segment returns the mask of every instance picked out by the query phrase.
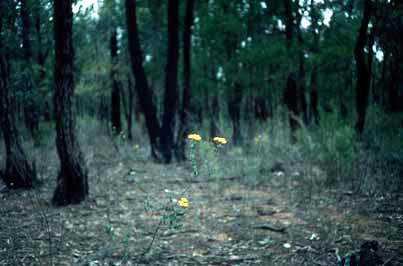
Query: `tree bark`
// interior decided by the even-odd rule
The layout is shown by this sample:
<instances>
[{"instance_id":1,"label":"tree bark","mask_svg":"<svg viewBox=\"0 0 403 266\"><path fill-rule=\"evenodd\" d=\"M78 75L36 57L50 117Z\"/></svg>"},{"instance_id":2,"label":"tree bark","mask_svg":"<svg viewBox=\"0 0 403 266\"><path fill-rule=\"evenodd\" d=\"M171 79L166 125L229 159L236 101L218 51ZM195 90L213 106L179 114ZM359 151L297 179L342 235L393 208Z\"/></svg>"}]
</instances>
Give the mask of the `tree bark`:
<instances>
[{"instance_id":1,"label":"tree bark","mask_svg":"<svg viewBox=\"0 0 403 266\"><path fill-rule=\"evenodd\" d=\"M111 93L111 119L112 131L114 135L120 134L122 130L121 115L121 109L120 102L121 102L120 98L121 98L119 86L117 79L117 69L118 65L117 63L118 49L117 34L117 30L113 28L110 40L111 66L110 74L112 86Z\"/></svg>"},{"instance_id":2,"label":"tree bark","mask_svg":"<svg viewBox=\"0 0 403 266\"><path fill-rule=\"evenodd\" d=\"M354 51L354 54L356 62L357 71L356 94L356 106L358 115L358 119L355 126L357 132L360 136L363 133L365 121L366 111L368 104L368 99L370 84L371 76L370 65L368 65L365 59L365 53L364 49L367 43L367 31L369 22L371 18L372 6L372 0L364 0L364 12L357 40ZM368 50L372 50L372 47L368 47Z\"/></svg>"},{"instance_id":3,"label":"tree bark","mask_svg":"<svg viewBox=\"0 0 403 266\"><path fill-rule=\"evenodd\" d=\"M36 100L37 96L37 92L35 88L33 77L32 64L32 51L30 38L30 34L31 22L29 12L32 7L32 3L27 0L21 0L21 4L20 13L22 28L22 45L24 57L23 72L25 95L24 99L25 99L24 105L25 123L31 134L34 139L37 130L39 130L39 118L38 105Z\"/></svg>"},{"instance_id":4,"label":"tree bark","mask_svg":"<svg viewBox=\"0 0 403 266\"><path fill-rule=\"evenodd\" d=\"M74 70L73 66L74 58L72 35L73 16L72 9L72 0L54 0L54 27L55 49L55 68L54 70L55 82L54 106L56 122L56 140L57 150L60 161L60 170L58 176L58 182L53 197L53 203L59 206L64 206L70 204L76 204L84 200L88 194L88 175L83 156L78 142L76 137L75 126L75 116L73 112L72 104L75 84L74 83Z\"/></svg>"},{"instance_id":5,"label":"tree bark","mask_svg":"<svg viewBox=\"0 0 403 266\"><path fill-rule=\"evenodd\" d=\"M133 92L133 86L132 82L131 77L132 76L128 75L128 92L129 96L128 103L128 111L127 122L128 140L131 141L133 140L132 130L133 112L133 103L134 99Z\"/></svg>"},{"instance_id":6,"label":"tree bark","mask_svg":"<svg viewBox=\"0 0 403 266\"><path fill-rule=\"evenodd\" d=\"M299 63L298 74L298 90L299 108L299 112L302 113L302 117L305 125L309 124L308 123L308 119L307 102L305 95L305 64L304 45L304 41L302 36L301 27L302 16L297 10L296 14L297 20L297 30L298 52L298 59ZM296 5L299 7L299 4Z\"/></svg>"},{"instance_id":7,"label":"tree bark","mask_svg":"<svg viewBox=\"0 0 403 266\"><path fill-rule=\"evenodd\" d=\"M9 64L6 55L6 49L3 43L2 35L3 27L3 19L6 15L6 3L0 1L0 123L6 150L6 163L5 170L0 173L0 178L2 178L8 188L14 189L21 188L30 188L36 180L36 172L34 166L29 165L28 161L19 139L19 135L15 123L15 118L13 114L12 102L9 89Z\"/></svg>"},{"instance_id":8,"label":"tree bark","mask_svg":"<svg viewBox=\"0 0 403 266\"><path fill-rule=\"evenodd\" d=\"M219 100L217 93L213 93L211 105L211 109L209 108L207 109L210 109L210 130L209 135L211 139L217 136L221 136L220 131L218 126L219 118L220 111Z\"/></svg>"},{"instance_id":9,"label":"tree bark","mask_svg":"<svg viewBox=\"0 0 403 266\"><path fill-rule=\"evenodd\" d=\"M186 159L185 151L186 141L186 137L189 132L189 119L191 99L191 38L193 21L194 7L195 0L187 0L185 16L185 21L183 37L183 78L184 84L182 98L182 103L179 115L180 123L178 133L177 135L178 137L176 144L176 156L179 161L182 161Z\"/></svg>"},{"instance_id":10,"label":"tree bark","mask_svg":"<svg viewBox=\"0 0 403 266\"><path fill-rule=\"evenodd\" d=\"M172 159L172 152L174 149L175 141L174 137L175 123L175 117L177 106L177 100L178 94L177 83L179 52L179 0L168 0L168 41L167 62L165 72L165 81L164 104L164 111L162 123L162 129L160 138L161 140L161 149L165 164L166 163L170 163Z\"/></svg>"},{"instance_id":11,"label":"tree bark","mask_svg":"<svg viewBox=\"0 0 403 266\"><path fill-rule=\"evenodd\" d=\"M309 118L310 124L313 118L314 124L318 126L320 118L318 108L319 103L318 94L318 83L319 75L317 59L313 61L311 76L310 85L310 93L309 98L310 96ZM313 45L313 52L316 56L319 52L320 48L320 34L319 27L318 23L320 14L319 13L314 2L311 2L311 15L310 13L312 23Z\"/></svg>"},{"instance_id":12,"label":"tree bark","mask_svg":"<svg viewBox=\"0 0 403 266\"><path fill-rule=\"evenodd\" d=\"M233 127L233 131L232 140L233 144L241 144L242 142L241 125L241 105L243 94L242 96L242 91L241 87L239 83L235 83L234 89L233 93L229 97L228 109L230 118L232 122Z\"/></svg>"},{"instance_id":13,"label":"tree bark","mask_svg":"<svg viewBox=\"0 0 403 266\"><path fill-rule=\"evenodd\" d=\"M146 124L150 141L151 151L151 155L155 160L160 160L159 149L159 142L160 128L157 117L156 107L152 100L152 93L149 87L148 83L142 63L143 57L140 45L137 26L136 15L136 0L125 0L126 18L128 34L129 49L131 61L132 71L136 81L136 91L140 101L141 106L145 116Z\"/></svg>"}]
</instances>

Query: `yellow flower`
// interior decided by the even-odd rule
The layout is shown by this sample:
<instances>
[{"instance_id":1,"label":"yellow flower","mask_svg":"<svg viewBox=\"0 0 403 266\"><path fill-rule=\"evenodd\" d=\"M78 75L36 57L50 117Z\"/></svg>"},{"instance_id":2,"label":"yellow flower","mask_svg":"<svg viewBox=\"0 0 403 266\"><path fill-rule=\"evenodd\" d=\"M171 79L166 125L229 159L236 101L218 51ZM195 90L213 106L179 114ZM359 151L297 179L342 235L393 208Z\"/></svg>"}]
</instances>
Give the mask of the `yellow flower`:
<instances>
[{"instance_id":1,"label":"yellow flower","mask_svg":"<svg viewBox=\"0 0 403 266\"><path fill-rule=\"evenodd\" d=\"M226 144L227 142L227 140L225 138L221 137L214 137L213 140L214 142L222 144Z\"/></svg>"},{"instance_id":2,"label":"yellow flower","mask_svg":"<svg viewBox=\"0 0 403 266\"><path fill-rule=\"evenodd\" d=\"M188 137L188 139L191 139L196 141L200 141L201 140L201 136L197 134L189 134Z\"/></svg>"},{"instance_id":3,"label":"yellow flower","mask_svg":"<svg viewBox=\"0 0 403 266\"><path fill-rule=\"evenodd\" d=\"M181 207L187 208L189 205L188 199L184 197L180 198L178 201L178 205Z\"/></svg>"}]
</instances>

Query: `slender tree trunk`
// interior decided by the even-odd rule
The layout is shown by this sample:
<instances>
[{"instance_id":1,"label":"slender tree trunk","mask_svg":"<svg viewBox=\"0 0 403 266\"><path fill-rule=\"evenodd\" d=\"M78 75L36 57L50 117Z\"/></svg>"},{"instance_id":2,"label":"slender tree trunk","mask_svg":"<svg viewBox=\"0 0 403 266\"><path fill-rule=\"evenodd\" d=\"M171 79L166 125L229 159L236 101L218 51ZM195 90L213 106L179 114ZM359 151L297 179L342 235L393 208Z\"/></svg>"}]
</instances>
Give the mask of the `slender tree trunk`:
<instances>
[{"instance_id":1,"label":"slender tree trunk","mask_svg":"<svg viewBox=\"0 0 403 266\"><path fill-rule=\"evenodd\" d=\"M15 118L12 111L12 103L15 102L11 100L8 81L9 77L8 71L9 71L8 61L6 58L6 50L3 44L2 36L3 22L3 16L5 16L5 3L0 3L0 123L6 150L6 164L4 172L0 172L0 176L8 187L13 189L22 188L28 188L32 187L34 181L36 181L36 173L35 168L30 165L29 164L19 139L19 135L15 123Z\"/></svg>"},{"instance_id":2,"label":"slender tree trunk","mask_svg":"<svg viewBox=\"0 0 403 266\"><path fill-rule=\"evenodd\" d=\"M195 0L187 0L185 16L185 22L183 36L183 78L184 84L182 98L182 103L179 115L180 123L178 132L177 137L178 137L176 145L176 156L179 161L182 161L186 159L185 153L186 137L189 132L189 119L191 99L191 37L193 21L194 6Z\"/></svg>"},{"instance_id":3,"label":"slender tree trunk","mask_svg":"<svg viewBox=\"0 0 403 266\"><path fill-rule=\"evenodd\" d=\"M299 108L299 112L301 112L304 123L306 126L308 123L308 117L307 102L305 94L305 58L303 46L304 46L304 41L302 36L301 27L300 23L301 25L302 17L301 15L298 11L296 12L297 16L297 30L298 52L298 58L299 62L298 75L298 90Z\"/></svg>"},{"instance_id":4,"label":"slender tree trunk","mask_svg":"<svg viewBox=\"0 0 403 266\"><path fill-rule=\"evenodd\" d=\"M128 140L131 141L133 140L132 130L133 110L133 103L134 99L133 92L133 86L132 81L130 75L128 75L128 92L129 96L128 103L128 111L127 122Z\"/></svg>"},{"instance_id":5,"label":"slender tree trunk","mask_svg":"<svg viewBox=\"0 0 403 266\"><path fill-rule=\"evenodd\" d=\"M58 182L53 197L53 202L57 205L61 206L78 203L85 199L88 194L88 179L87 170L81 150L76 137L75 126L75 116L73 112L72 104L75 84L74 83L74 68L73 70L74 55L72 35L73 18L72 7L72 0L54 0L54 15L55 61L55 68L54 70L55 82L54 106L56 122L56 140L57 150L60 161L60 169L58 177Z\"/></svg>"},{"instance_id":6,"label":"slender tree trunk","mask_svg":"<svg viewBox=\"0 0 403 266\"><path fill-rule=\"evenodd\" d=\"M146 124L150 141L151 150L151 154L154 159L160 160L159 151L159 144L160 128L157 117L156 107L152 100L152 93L149 87L142 63L143 57L140 45L137 26L136 15L136 0L125 0L126 19L127 23L128 36L130 57L131 59L132 71L136 81L136 89L140 102L143 111L145 116Z\"/></svg>"},{"instance_id":7,"label":"slender tree trunk","mask_svg":"<svg viewBox=\"0 0 403 266\"><path fill-rule=\"evenodd\" d=\"M265 97L259 95L255 97L254 102L255 100L254 107L254 114L255 118L261 122L265 122L269 116L268 113L267 103Z\"/></svg>"},{"instance_id":8,"label":"slender tree trunk","mask_svg":"<svg viewBox=\"0 0 403 266\"><path fill-rule=\"evenodd\" d=\"M39 80L38 85L42 84L45 78L46 74L45 62L48 54L49 49L46 49L44 53L43 50L43 43L41 27L41 20L40 7L36 7L35 18L35 26L37 38L38 45L37 52L37 62L39 66Z\"/></svg>"},{"instance_id":9,"label":"slender tree trunk","mask_svg":"<svg viewBox=\"0 0 403 266\"><path fill-rule=\"evenodd\" d=\"M166 163L170 163L172 159L172 153L175 147L174 131L175 129L175 117L177 106L177 100L178 94L177 83L179 52L179 0L168 0L168 47L167 62L165 72L165 81L164 104L164 111L162 123L161 146L165 164Z\"/></svg>"},{"instance_id":10,"label":"slender tree trunk","mask_svg":"<svg viewBox=\"0 0 403 266\"><path fill-rule=\"evenodd\" d=\"M117 62L118 50L117 33L116 29L113 29L110 39L111 64L110 76L112 85L111 96L111 118L112 132L116 135L121 133L122 129L121 117L120 96L120 92L119 85L117 79L117 69L118 65Z\"/></svg>"},{"instance_id":11,"label":"slender tree trunk","mask_svg":"<svg viewBox=\"0 0 403 266\"><path fill-rule=\"evenodd\" d=\"M37 130L39 130L39 116L37 100L37 92L35 88L33 77L32 64L32 51L30 37L30 33L31 23L29 14L33 4L26 0L21 0L20 14L22 25L22 43L24 58L23 72L24 80L24 84L26 95L24 105L25 123L31 134L34 138Z\"/></svg>"},{"instance_id":12,"label":"slender tree trunk","mask_svg":"<svg viewBox=\"0 0 403 266\"><path fill-rule=\"evenodd\" d=\"M235 83L233 94L229 96L228 109L230 118L232 122L233 128L232 143L235 144L241 144L242 142L241 125L241 105L243 94L242 96L242 91L241 87L239 83Z\"/></svg>"},{"instance_id":13,"label":"slender tree trunk","mask_svg":"<svg viewBox=\"0 0 403 266\"><path fill-rule=\"evenodd\" d=\"M318 82L319 77L318 64L316 60L314 60L312 68L310 84L310 91L309 96L310 100L309 113L309 120L311 124L312 118L315 125L319 125L319 120L320 120L318 108L319 103L318 94ZM320 48L320 34L318 22L319 20L319 13L314 2L311 2L311 15L310 13L312 24L313 46L313 52L316 56L319 52Z\"/></svg>"},{"instance_id":14,"label":"slender tree trunk","mask_svg":"<svg viewBox=\"0 0 403 266\"><path fill-rule=\"evenodd\" d=\"M210 109L210 130L209 135L211 139L217 136L221 136L220 131L218 125L220 111L219 104L219 99L217 94L215 92L212 97L211 108L207 108Z\"/></svg>"},{"instance_id":15,"label":"slender tree trunk","mask_svg":"<svg viewBox=\"0 0 403 266\"><path fill-rule=\"evenodd\" d=\"M358 115L358 119L356 123L356 130L359 135L363 133L365 121L366 111L368 104L368 99L370 84L371 76L370 65L367 64L365 58L365 53L364 49L367 43L367 31L369 22L371 17L372 7L372 0L364 0L364 12L357 40L354 51L354 54L356 62L357 71L356 94L356 106ZM372 50L372 47L368 47L368 50Z\"/></svg>"}]
</instances>

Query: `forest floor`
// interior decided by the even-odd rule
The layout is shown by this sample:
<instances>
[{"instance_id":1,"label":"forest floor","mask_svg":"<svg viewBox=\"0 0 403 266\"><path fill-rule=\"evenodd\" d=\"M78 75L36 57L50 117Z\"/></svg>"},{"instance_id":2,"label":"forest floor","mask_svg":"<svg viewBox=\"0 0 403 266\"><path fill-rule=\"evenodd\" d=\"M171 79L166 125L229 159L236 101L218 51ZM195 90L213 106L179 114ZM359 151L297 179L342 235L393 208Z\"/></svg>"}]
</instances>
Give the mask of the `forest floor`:
<instances>
[{"instance_id":1,"label":"forest floor","mask_svg":"<svg viewBox=\"0 0 403 266\"><path fill-rule=\"evenodd\" d=\"M64 207L52 207L51 199L56 183L58 161L54 148L37 154L37 167L43 185L33 190L19 190L0 193L0 265L75 265L79 266L116 265L341 265L339 260L359 249L363 242L375 240L379 243L378 255L382 261L378 265L403 265L403 194L375 195L357 195L349 191L339 189L323 190L306 197L300 192L301 180L289 170L265 171L252 185L244 181L242 176L225 176L217 178L192 177L189 164L157 164L145 159L131 158L111 149L102 148L86 151L89 170L90 193L88 199L81 204ZM165 209L146 209L150 206L165 206L169 200L169 193L175 199L186 196L189 200L189 206L181 218L181 229L169 229L167 225L159 225Z\"/></svg>"}]
</instances>

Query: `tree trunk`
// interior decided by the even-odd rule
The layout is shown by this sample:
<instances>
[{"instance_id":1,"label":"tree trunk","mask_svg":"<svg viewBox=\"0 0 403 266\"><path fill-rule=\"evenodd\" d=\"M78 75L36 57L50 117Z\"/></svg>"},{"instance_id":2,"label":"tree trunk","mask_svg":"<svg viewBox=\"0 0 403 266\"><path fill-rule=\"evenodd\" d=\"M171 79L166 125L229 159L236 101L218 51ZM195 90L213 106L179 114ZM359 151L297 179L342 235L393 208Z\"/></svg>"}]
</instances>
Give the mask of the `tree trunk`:
<instances>
[{"instance_id":1,"label":"tree trunk","mask_svg":"<svg viewBox=\"0 0 403 266\"><path fill-rule=\"evenodd\" d=\"M319 118L318 103L318 83L319 75L317 59L313 61L311 76L310 85L310 93L309 120L311 124L312 118L315 125L319 125L319 121L320 117ZM311 2L311 15L310 13L312 23L313 45L313 52L316 56L319 52L320 48L320 32L318 28L318 23L320 15L316 7L316 3Z\"/></svg>"},{"instance_id":2,"label":"tree trunk","mask_svg":"<svg viewBox=\"0 0 403 266\"><path fill-rule=\"evenodd\" d=\"M307 101L305 95L305 58L303 46L304 45L304 41L302 35L301 28L301 24L302 18L301 14L298 11L296 12L297 16L297 30L298 52L298 58L299 62L298 75L298 90L299 108L299 112L302 113L302 116L304 124L306 125L308 124L308 120Z\"/></svg>"},{"instance_id":3,"label":"tree trunk","mask_svg":"<svg viewBox=\"0 0 403 266\"><path fill-rule=\"evenodd\" d=\"M32 53L30 37L30 31L31 25L29 12L32 7L32 4L28 5L27 0L21 0L21 5L20 14L22 25L22 45L24 57L23 71L24 85L23 84L26 94L24 105L25 123L31 134L34 139L37 130L39 130L39 116L37 100L37 92L35 88L33 77L32 64Z\"/></svg>"},{"instance_id":4,"label":"tree trunk","mask_svg":"<svg viewBox=\"0 0 403 266\"><path fill-rule=\"evenodd\" d=\"M136 15L136 0L125 0L126 17L128 34L129 49L133 74L136 81L136 91L140 101L141 106L145 116L146 124L150 141L151 150L151 154L154 159L159 160L160 158L159 153L159 142L160 128L157 117L156 107L152 100L152 93L149 87L142 63L143 57L140 45L137 26Z\"/></svg>"},{"instance_id":5,"label":"tree trunk","mask_svg":"<svg viewBox=\"0 0 403 266\"><path fill-rule=\"evenodd\" d=\"M57 186L54 192L53 201L56 205L62 206L70 204L76 204L85 199L88 194L88 179L87 170L82 153L75 134L75 116L73 112L72 104L74 91L74 70L73 66L74 58L72 35L73 16L72 9L72 0L54 0L54 27L55 49L55 68L54 70L55 82L54 106L56 122L56 140L57 150L60 161L60 168Z\"/></svg>"},{"instance_id":6,"label":"tree trunk","mask_svg":"<svg viewBox=\"0 0 403 266\"><path fill-rule=\"evenodd\" d=\"M128 109L127 124L128 140L131 141L133 140L132 132L132 128L133 106L134 97L133 96L133 87L131 77L132 76L128 75L128 92L129 96L128 103Z\"/></svg>"},{"instance_id":7,"label":"tree trunk","mask_svg":"<svg viewBox=\"0 0 403 266\"><path fill-rule=\"evenodd\" d=\"M355 46L354 53L357 69L356 96L356 106L358 115L358 119L355 126L357 132L360 136L363 133L365 121L366 111L368 104L368 98L371 76L370 65L367 64L365 58L365 53L364 49L366 45L367 41L367 31L369 22L371 17L372 7L372 0L364 0L364 12L361 24L357 41ZM368 50L372 50L372 47L368 47Z\"/></svg>"},{"instance_id":8,"label":"tree trunk","mask_svg":"<svg viewBox=\"0 0 403 266\"><path fill-rule=\"evenodd\" d=\"M172 153L174 150L175 141L174 137L175 123L175 117L177 106L178 91L177 88L177 81L179 53L179 0L168 0L168 41L167 62L165 72L165 81L164 104L164 111L162 123L162 129L160 138L161 140L161 149L165 164L166 163L170 163L172 159Z\"/></svg>"},{"instance_id":9,"label":"tree trunk","mask_svg":"<svg viewBox=\"0 0 403 266\"><path fill-rule=\"evenodd\" d=\"M234 91L233 91L232 95L229 96L228 109L230 118L232 122L233 127L233 131L232 140L233 144L241 144L242 140L241 128L241 113L242 91L241 87L239 83L235 83Z\"/></svg>"},{"instance_id":10,"label":"tree trunk","mask_svg":"<svg viewBox=\"0 0 403 266\"><path fill-rule=\"evenodd\" d=\"M6 50L3 44L2 36L3 18L5 15L5 3L0 3L0 123L6 150L6 162L5 171L0 172L0 176L8 187L13 189L22 188L28 188L32 187L34 181L36 181L36 173L35 168L30 166L23 149L20 143L19 136L16 126L11 106L13 102L10 98L9 86L8 82L9 74L8 75L9 67L8 61L6 58Z\"/></svg>"},{"instance_id":11,"label":"tree trunk","mask_svg":"<svg viewBox=\"0 0 403 266\"><path fill-rule=\"evenodd\" d=\"M45 79L46 73L45 62L49 51L50 50L46 48L45 52L43 52L43 44L41 28L41 19L40 8L41 8L38 3L38 7L36 8L35 17L35 26L37 38L38 45L37 56L37 63L39 67L39 80L38 85L40 86L44 80Z\"/></svg>"},{"instance_id":12,"label":"tree trunk","mask_svg":"<svg viewBox=\"0 0 403 266\"><path fill-rule=\"evenodd\" d=\"M120 94L119 85L117 79L117 66L118 68L117 60L118 52L117 33L116 29L113 29L110 39L111 64L110 74L112 86L111 95L111 118L112 132L116 135L121 133L122 129L121 119Z\"/></svg>"},{"instance_id":13,"label":"tree trunk","mask_svg":"<svg viewBox=\"0 0 403 266\"><path fill-rule=\"evenodd\" d=\"M195 0L187 0L183 38L183 77L184 85L182 97L182 103L179 115L180 123L177 138L176 156L179 161L182 161L186 159L185 153L186 137L189 132L189 119L191 99L191 37L193 21L193 16L194 4Z\"/></svg>"},{"instance_id":14,"label":"tree trunk","mask_svg":"<svg viewBox=\"0 0 403 266\"><path fill-rule=\"evenodd\" d=\"M256 96L254 100L255 100L254 107L254 114L255 118L261 122L263 122L267 121L269 114L269 113L266 100L264 96L258 95L260 96Z\"/></svg>"},{"instance_id":15,"label":"tree trunk","mask_svg":"<svg viewBox=\"0 0 403 266\"><path fill-rule=\"evenodd\" d=\"M214 93L212 97L211 107L210 112L210 130L209 135L211 139L217 136L221 136L220 131L218 125L220 111L219 104L219 99L217 93Z\"/></svg>"}]
</instances>

